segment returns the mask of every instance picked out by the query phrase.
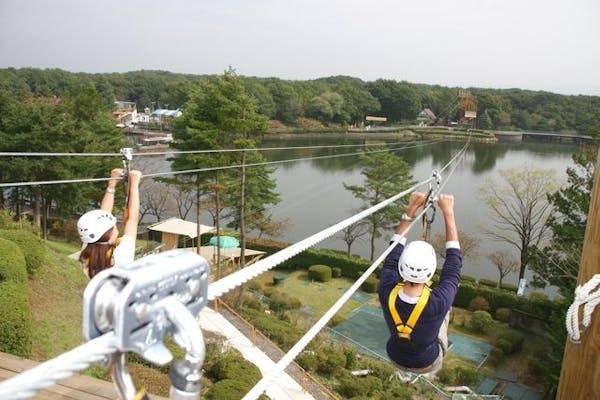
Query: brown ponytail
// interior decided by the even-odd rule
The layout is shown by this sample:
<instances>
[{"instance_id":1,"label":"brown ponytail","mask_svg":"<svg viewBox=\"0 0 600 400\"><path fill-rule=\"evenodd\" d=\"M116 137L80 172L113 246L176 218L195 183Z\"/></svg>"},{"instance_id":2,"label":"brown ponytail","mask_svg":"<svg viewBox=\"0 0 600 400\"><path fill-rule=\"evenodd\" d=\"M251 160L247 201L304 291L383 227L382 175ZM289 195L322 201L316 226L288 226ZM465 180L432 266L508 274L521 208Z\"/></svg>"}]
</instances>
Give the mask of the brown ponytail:
<instances>
[{"instance_id":1,"label":"brown ponytail","mask_svg":"<svg viewBox=\"0 0 600 400\"><path fill-rule=\"evenodd\" d=\"M81 252L79 258L80 263L88 266L88 273L90 280L98 273L103 270L111 267L114 265L114 261L112 257L112 250L114 250L115 245L108 242L110 238L113 228L107 230L97 242L87 244L87 245Z\"/></svg>"}]
</instances>

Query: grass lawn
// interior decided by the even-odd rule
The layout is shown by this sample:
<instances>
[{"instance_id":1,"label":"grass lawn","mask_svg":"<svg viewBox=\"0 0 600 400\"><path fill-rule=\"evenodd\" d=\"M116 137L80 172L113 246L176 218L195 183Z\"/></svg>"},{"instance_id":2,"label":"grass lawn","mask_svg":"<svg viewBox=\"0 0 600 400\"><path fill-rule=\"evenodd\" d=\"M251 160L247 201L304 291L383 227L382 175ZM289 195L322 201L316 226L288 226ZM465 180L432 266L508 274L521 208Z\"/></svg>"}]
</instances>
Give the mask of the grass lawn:
<instances>
[{"instance_id":1,"label":"grass lawn","mask_svg":"<svg viewBox=\"0 0 600 400\"><path fill-rule=\"evenodd\" d=\"M83 343L82 332L82 295L88 280L81 270L78 261L66 257L80 249L77 245L47 240L47 262L29 282L29 298L34 321L32 358L39 361L53 358Z\"/></svg>"},{"instance_id":2,"label":"grass lawn","mask_svg":"<svg viewBox=\"0 0 600 400\"><path fill-rule=\"evenodd\" d=\"M281 271L268 271L257 278L264 287L272 286L278 290L298 299L303 305L311 307L316 310L316 317L320 317L330 308L353 283L345 278L334 278L328 282L309 282L307 271L294 271L290 273L285 273L286 277L281 283L273 286L273 276ZM344 305L338 313L338 316L345 318L355 309L364 304L354 299L350 298Z\"/></svg>"},{"instance_id":3,"label":"grass lawn","mask_svg":"<svg viewBox=\"0 0 600 400\"><path fill-rule=\"evenodd\" d=\"M47 250L46 263L29 282L29 299L34 322L32 344L33 349L31 358L37 361L43 361L54 358L84 343L82 332L82 302L83 292L88 282L87 277L82 273L78 261L67 257L81 249L78 244L46 240ZM142 365L130 363L129 366L137 386L144 387L151 393L167 397L170 384L169 378L165 375ZM109 380L109 370L95 363L89 368L79 373Z\"/></svg>"}]
</instances>

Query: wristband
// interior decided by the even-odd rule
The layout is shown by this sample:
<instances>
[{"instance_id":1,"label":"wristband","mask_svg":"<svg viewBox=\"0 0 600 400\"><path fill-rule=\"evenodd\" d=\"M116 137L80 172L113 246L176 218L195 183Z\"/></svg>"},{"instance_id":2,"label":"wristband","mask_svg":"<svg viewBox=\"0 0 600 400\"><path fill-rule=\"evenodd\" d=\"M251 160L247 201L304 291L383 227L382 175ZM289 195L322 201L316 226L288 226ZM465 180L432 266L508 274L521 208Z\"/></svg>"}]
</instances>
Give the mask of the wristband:
<instances>
[{"instance_id":1,"label":"wristband","mask_svg":"<svg viewBox=\"0 0 600 400\"><path fill-rule=\"evenodd\" d=\"M113 188L107 187L105 191L107 192L105 193L113 193L113 194L115 193L115 189Z\"/></svg>"},{"instance_id":2,"label":"wristband","mask_svg":"<svg viewBox=\"0 0 600 400\"><path fill-rule=\"evenodd\" d=\"M401 220L411 222L413 221L413 218L412 218L405 213L403 213L402 217L401 215Z\"/></svg>"}]
</instances>

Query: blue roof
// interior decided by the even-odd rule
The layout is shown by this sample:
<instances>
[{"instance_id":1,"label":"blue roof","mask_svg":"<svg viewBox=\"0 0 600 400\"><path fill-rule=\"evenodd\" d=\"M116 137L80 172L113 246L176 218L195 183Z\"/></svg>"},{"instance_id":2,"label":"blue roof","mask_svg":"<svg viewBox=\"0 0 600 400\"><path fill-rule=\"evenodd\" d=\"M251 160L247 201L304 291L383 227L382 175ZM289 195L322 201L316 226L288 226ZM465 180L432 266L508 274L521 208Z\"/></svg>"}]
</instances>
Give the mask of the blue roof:
<instances>
[{"instance_id":1,"label":"blue roof","mask_svg":"<svg viewBox=\"0 0 600 400\"><path fill-rule=\"evenodd\" d=\"M162 109L155 109L151 114L151 116L159 116L176 117L180 114L180 110L178 109L174 110Z\"/></svg>"}]
</instances>

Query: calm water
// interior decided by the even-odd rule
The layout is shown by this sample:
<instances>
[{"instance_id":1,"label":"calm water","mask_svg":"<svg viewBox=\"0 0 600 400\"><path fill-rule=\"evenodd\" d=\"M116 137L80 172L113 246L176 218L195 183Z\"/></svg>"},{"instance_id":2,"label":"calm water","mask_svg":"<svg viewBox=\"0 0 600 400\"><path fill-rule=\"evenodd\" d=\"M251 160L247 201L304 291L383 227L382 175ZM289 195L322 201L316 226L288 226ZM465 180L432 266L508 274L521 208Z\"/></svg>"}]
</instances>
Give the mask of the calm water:
<instances>
[{"instance_id":1,"label":"calm water","mask_svg":"<svg viewBox=\"0 0 600 400\"><path fill-rule=\"evenodd\" d=\"M487 255L498 249L505 249L518 259L517 249L484 236L481 228L489 222L487 206L478 198L478 189L489 180L498 177L498 170L510 167L530 166L555 170L558 182L566 182L566 168L573 165L571 156L576 146L535 142L524 142L515 144L493 143L472 143L465 156L445 186L444 192L455 195L455 214L459 230L480 238L479 259L465 259L464 273L479 278L498 279L498 270L487 260ZM296 242L348 217L365 208L349 191L345 190L343 184L359 184L363 182L358 156L341 157L296 161L276 165L273 177L277 182L277 190L281 196L281 202L270 210L276 220L287 219L289 224L282 236L274 239L290 242ZM417 182L430 177L433 169L441 169L465 143L461 142L442 142L437 144L403 150L398 152L410 164L413 177ZM263 152L269 161L358 152L359 147L333 149L286 149ZM265 139L260 147L280 147L313 146L337 144L357 144L363 141L337 138L303 139ZM319 247L346 250L346 243L341 239L334 237L320 243ZM367 258L369 254L368 240L354 242L351 252ZM443 220L439 212L432 227L432 236L443 231ZM168 167L164 160L154 160L152 168L142 167L143 171L162 170ZM375 258L384 250L392 232L379 239ZM415 225L409 236L413 240L420 235L420 226ZM507 283L517 283L518 275L509 275L503 280ZM207 215L201 223L211 224L211 219ZM547 290L547 294L554 295L554 290Z\"/></svg>"},{"instance_id":2,"label":"calm water","mask_svg":"<svg viewBox=\"0 0 600 400\"><path fill-rule=\"evenodd\" d=\"M489 180L498 177L498 170L511 167L529 166L555 170L559 182L566 182L566 168L573 165L571 155L576 147L572 145L553 144L537 142L525 142L516 144L504 144L472 143L466 155L445 186L444 192L455 195L455 213L459 230L480 238L479 259L465 259L464 274L498 280L498 270L488 260L486 255L498 249L506 249L518 259L518 249L483 236L481 228L489 222L488 210L485 204L478 196L478 189ZM363 180L358 156L291 162L279 166L273 176L277 181L277 189L281 194L282 202L271 209L275 219L289 219L289 227L280 239L291 242L298 241L348 217L358 210L366 208L343 187L343 183L360 184ZM445 142L427 146L398 151L410 165L413 177L417 182L430 177L432 169L441 169L464 144L463 142ZM346 152L356 152L357 148L345 148L338 150L282 150L274 154L265 153L269 159L287 159ZM298 146L331 144L333 140L295 140L265 141L262 146ZM322 242L319 247L346 250L346 242L335 237ZM367 258L369 254L369 242L365 241L353 243L352 252ZM438 214L432 228L432 235L443 232L443 218ZM392 233L379 240L375 257L384 250ZM420 226L415 226L409 236L413 240L420 235ZM518 275L504 277L504 282L517 284ZM551 290L547 293L553 295L555 291Z\"/></svg>"}]
</instances>

